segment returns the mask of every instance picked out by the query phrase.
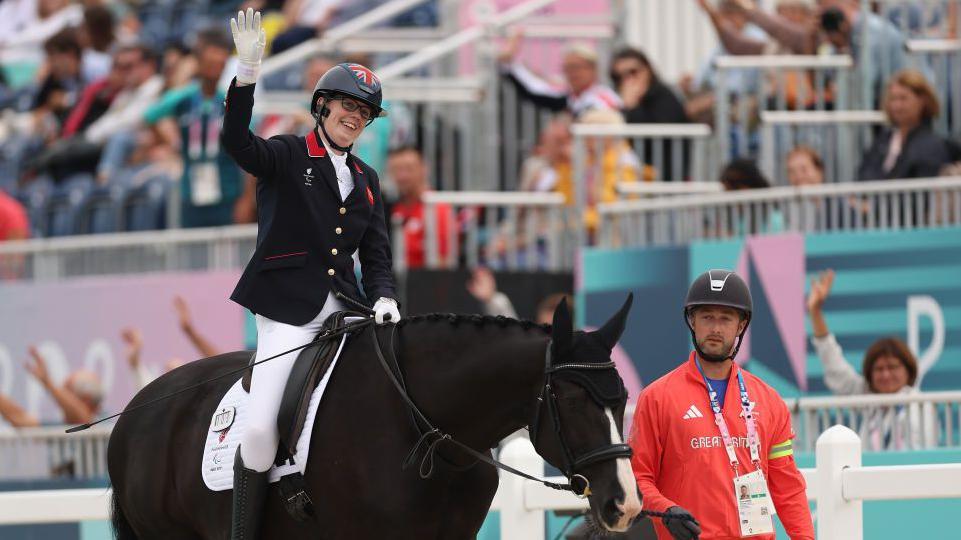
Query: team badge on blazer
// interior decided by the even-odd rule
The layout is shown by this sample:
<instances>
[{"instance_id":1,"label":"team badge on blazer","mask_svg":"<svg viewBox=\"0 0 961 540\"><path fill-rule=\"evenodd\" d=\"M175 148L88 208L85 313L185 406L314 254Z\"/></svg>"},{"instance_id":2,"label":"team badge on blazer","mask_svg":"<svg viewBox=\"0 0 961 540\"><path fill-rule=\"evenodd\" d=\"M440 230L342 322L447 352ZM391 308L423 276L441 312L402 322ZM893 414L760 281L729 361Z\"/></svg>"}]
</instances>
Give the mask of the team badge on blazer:
<instances>
[{"instance_id":1,"label":"team badge on blazer","mask_svg":"<svg viewBox=\"0 0 961 540\"><path fill-rule=\"evenodd\" d=\"M311 187L312 185L312 181L314 177L315 176L311 174L312 172L312 168L307 168L303 176L304 176L305 180L305 184L306 186Z\"/></svg>"}]
</instances>

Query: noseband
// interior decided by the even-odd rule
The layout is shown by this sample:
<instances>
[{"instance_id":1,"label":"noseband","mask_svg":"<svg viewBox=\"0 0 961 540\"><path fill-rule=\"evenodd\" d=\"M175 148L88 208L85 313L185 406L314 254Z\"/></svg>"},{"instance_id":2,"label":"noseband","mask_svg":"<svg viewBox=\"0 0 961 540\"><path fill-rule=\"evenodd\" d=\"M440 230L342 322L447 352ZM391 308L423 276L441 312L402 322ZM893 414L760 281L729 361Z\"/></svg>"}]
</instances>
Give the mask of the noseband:
<instances>
[{"instance_id":1,"label":"noseband","mask_svg":"<svg viewBox=\"0 0 961 540\"><path fill-rule=\"evenodd\" d=\"M554 374L567 370L585 371L616 370L615 364L612 360L604 363L572 363L552 365L552 342L549 342L545 356L545 379L533 420L530 424L529 435L531 441L536 447L541 417L541 403L546 404L554 430L561 447L564 464L563 472L575 494L584 499L591 494L590 483L584 475L578 473L582 468L598 462L632 457L632 448L626 444L607 444L575 457L563 435L556 395L552 384ZM574 479L579 479L578 483L584 486L578 491Z\"/></svg>"}]
</instances>

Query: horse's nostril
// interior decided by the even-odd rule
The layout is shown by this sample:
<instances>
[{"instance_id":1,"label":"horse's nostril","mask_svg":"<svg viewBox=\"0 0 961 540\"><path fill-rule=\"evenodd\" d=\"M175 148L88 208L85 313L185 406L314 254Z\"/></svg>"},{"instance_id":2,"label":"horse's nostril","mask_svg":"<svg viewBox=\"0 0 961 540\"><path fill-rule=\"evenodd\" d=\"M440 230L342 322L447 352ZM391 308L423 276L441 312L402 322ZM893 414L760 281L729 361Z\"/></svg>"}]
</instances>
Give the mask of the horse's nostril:
<instances>
[{"instance_id":1,"label":"horse's nostril","mask_svg":"<svg viewBox=\"0 0 961 540\"><path fill-rule=\"evenodd\" d=\"M609 500L606 504L604 510L606 520L608 524L612 525L618 521L624 514L621 508L623 507L623 498L615 498Z\"/></svg>"}]
</instances>

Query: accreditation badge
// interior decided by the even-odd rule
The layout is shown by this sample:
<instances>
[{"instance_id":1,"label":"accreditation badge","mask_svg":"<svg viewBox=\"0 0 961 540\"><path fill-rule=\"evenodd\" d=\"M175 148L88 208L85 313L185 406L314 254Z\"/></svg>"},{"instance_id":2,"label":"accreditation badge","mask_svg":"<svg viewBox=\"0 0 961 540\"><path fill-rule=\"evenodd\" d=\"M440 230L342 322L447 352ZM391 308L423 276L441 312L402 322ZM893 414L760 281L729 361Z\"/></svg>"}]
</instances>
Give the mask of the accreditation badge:
<instances>
[{"instance_id":1,"label":"accreditation badge","mask_svg":"<svg viewBox=\"0 0 961 540\"><path fill-rule=\"evenodd\" d=\"M751 473L734 478L734 493L737 504L741 534L743 538L757 535L774 533L773 516L775 511L764 476L761 470L757 470Z\"/></svg>"},{"instance_id":2,"label":"accreditation badge","mask_svg":"<svg viewBox=\"0 0 961 540\"><path fill-rule=\"evenodd\" d=\"M219 172L216 162L199 162L190 165L190 197L191 203L195 206L206 206L216 204L220 202L222 197L220 186Z\"/></svg>"}]
</instances>

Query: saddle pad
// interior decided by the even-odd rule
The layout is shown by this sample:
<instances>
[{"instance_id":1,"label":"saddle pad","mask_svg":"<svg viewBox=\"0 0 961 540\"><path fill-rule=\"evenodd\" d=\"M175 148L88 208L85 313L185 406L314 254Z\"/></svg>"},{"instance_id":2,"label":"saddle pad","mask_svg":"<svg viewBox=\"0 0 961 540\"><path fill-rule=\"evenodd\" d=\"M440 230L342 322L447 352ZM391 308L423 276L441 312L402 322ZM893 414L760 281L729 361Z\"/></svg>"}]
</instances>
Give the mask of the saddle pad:
<instances>
[{"instance_id":1,"label":"saddle pad","mask_svg":"<svg viewBox=\"0 0 961 540\"><path fill-rule=\"evenodd\" d=\"M246 409L250 395L242 389L241 380L237 380L226 393L213 414L204 446L201 472L205 484L212 492L233 489L233 465L237 447L242 439L246 424ZM275 483L283 476L296 472L304 474L309 450L312 429L304 429L296 445L296 454L280 466L274 465L269 472L269 483ZM320 400L348 337L344 334L329 368L311 395L305 425L312 426Z\"/></svg>"}]
</instances>

